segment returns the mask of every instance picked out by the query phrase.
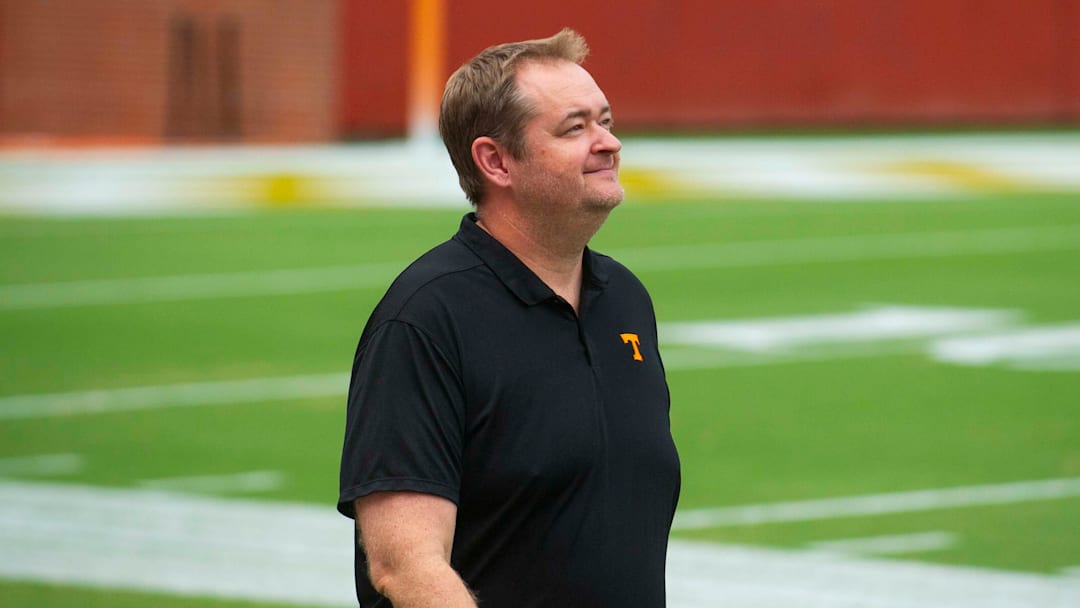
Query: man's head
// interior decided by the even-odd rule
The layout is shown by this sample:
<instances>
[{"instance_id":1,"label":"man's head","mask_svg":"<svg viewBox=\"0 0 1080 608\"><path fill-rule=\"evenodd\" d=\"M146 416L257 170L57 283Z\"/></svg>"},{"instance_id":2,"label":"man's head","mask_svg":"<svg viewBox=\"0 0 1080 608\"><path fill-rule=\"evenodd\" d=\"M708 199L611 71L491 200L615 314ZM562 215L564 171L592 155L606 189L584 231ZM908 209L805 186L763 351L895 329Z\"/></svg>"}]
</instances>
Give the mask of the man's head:
<instances>
[{"instance_id":1,"label":"man's head","mask_svg":"<svg viewBox=\"0 0 1080 608\"><path fill-rule=\"evenodd\" d=\"M461 186L469 200L476 204L483 198L485 186L484 177L474 161L472 147L476 138L489 137L502 145L514 158L523 158L526 150L524 132L525 125L535 112L533 101L519 87L517 76L520 67L527 62L568 62L580 65L588 54L588 48L582 36L570 29L565 29L550 38L503 44L488 48L457 70L448 80L442 100L439 122L440 133L459 176Z\"/></svg>"},{"instance_id":2,"label":"man's head","mask_svg":"<svg viewBox=\"0 0 1080 608\"><path fill-rule=\"evenodd\" d=\"M514 212L529 216L535 221L551 222L554 218L591 218L588 223L607 216L608 212L622 201L623 191L618 181L620 142L612 133L613 119L607 98L589 73L580 65L564 61L528 61L519 66L516 81L520 90L534 111L523 127L524 155L515 155L489 138L479 137L473 144L474 159L484 175L491 192L485 194L485 200L492 194L513 201Z\"/></svg>"}]
</instances>

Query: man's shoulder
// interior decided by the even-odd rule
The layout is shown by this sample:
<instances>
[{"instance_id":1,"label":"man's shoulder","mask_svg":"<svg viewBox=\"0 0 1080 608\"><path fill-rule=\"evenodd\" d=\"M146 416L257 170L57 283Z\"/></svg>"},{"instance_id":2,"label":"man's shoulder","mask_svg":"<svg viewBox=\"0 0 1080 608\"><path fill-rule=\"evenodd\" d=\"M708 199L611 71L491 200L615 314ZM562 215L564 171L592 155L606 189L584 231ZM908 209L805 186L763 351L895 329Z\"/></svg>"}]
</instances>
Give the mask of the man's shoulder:
<instances>
[{"instance_id":1,"label":"man's shoulder","mask_svg":"<svg viewBox=\"0 0 1080 608\"><path fill-rule=\"evenodd\" d=\"M468 298L468 281L465 275L484 266L483 262L466 246L454 237L428 251L403 270L393 282L372 314L369 325L376 324L389 320L408 321L440 301Z\"/></svg>"},{"instance_id":2,"label":"man's shoulder","mask_svg":"<svg viewBox=\"0 0 1080 608\"><path fill-rule=\"evenodd\" d=\"M643 295L648 296L647 289L637 276L625 265L612 257L592 250L592 263L596 266L594 274L605 278L610 288L624 290L640 291Z\"/></svg>"}]
</instances>

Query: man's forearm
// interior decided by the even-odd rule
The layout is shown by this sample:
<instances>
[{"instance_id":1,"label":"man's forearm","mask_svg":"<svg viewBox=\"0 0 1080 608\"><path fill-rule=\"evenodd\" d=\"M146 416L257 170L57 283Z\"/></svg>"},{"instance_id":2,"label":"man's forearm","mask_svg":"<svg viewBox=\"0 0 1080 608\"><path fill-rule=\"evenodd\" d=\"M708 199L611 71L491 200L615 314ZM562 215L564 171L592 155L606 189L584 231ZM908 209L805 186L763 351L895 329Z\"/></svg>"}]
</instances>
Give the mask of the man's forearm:
<instances>
[{"instance_id":1,"label":"man's forearm","mask_svg":"<svg viewBox=\"0 0 1080 608\"><path fill-rule=\"evenodd\" d=\"M376 589L390 600L394 608L477 608L476 600L456 571L444 561L435 557L398 567L384 568L372 567L372 581Z\"/></svg>"}]
</instances>

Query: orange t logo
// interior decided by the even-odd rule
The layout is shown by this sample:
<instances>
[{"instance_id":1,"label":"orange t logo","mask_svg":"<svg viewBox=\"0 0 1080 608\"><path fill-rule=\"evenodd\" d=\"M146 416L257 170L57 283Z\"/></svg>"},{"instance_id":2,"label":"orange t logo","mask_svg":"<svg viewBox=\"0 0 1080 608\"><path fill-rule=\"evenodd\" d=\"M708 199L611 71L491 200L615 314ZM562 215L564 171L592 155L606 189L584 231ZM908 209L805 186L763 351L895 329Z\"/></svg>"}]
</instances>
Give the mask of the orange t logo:
<instances>
[{"instance_id":1,"label":"orange t logo","mask_svg":"<svg viewBox=\"0 0 1080 608\"><path fill-rule=\"evenodd\" d=\"M623 333L619 335L624 344L631 343L633 350L633 359L636 361L644 361L639 349L640 340L638 335L633 333Z\"/></svg>"}]
</instances>

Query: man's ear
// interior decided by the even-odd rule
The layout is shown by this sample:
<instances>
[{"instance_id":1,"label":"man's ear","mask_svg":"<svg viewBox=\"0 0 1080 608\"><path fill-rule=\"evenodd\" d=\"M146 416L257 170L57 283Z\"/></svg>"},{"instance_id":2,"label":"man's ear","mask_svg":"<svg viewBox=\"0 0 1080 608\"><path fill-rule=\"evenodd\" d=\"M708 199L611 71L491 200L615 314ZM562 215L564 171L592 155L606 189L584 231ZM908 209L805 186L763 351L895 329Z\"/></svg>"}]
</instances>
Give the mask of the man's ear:
<instances>
[{"instance_id":1,"label":"man's ear","mask_svg":"<svg viewBox=\"0 0 1080 608\"><path fill-rule=\"evenodd\" d=\"M497 187L507 187L512 183L507 162L509 153L506 149L491 137L484 136L476 138L473 142L471 149L473 160L482 175Z\"/></svg>"}]
</instances>

